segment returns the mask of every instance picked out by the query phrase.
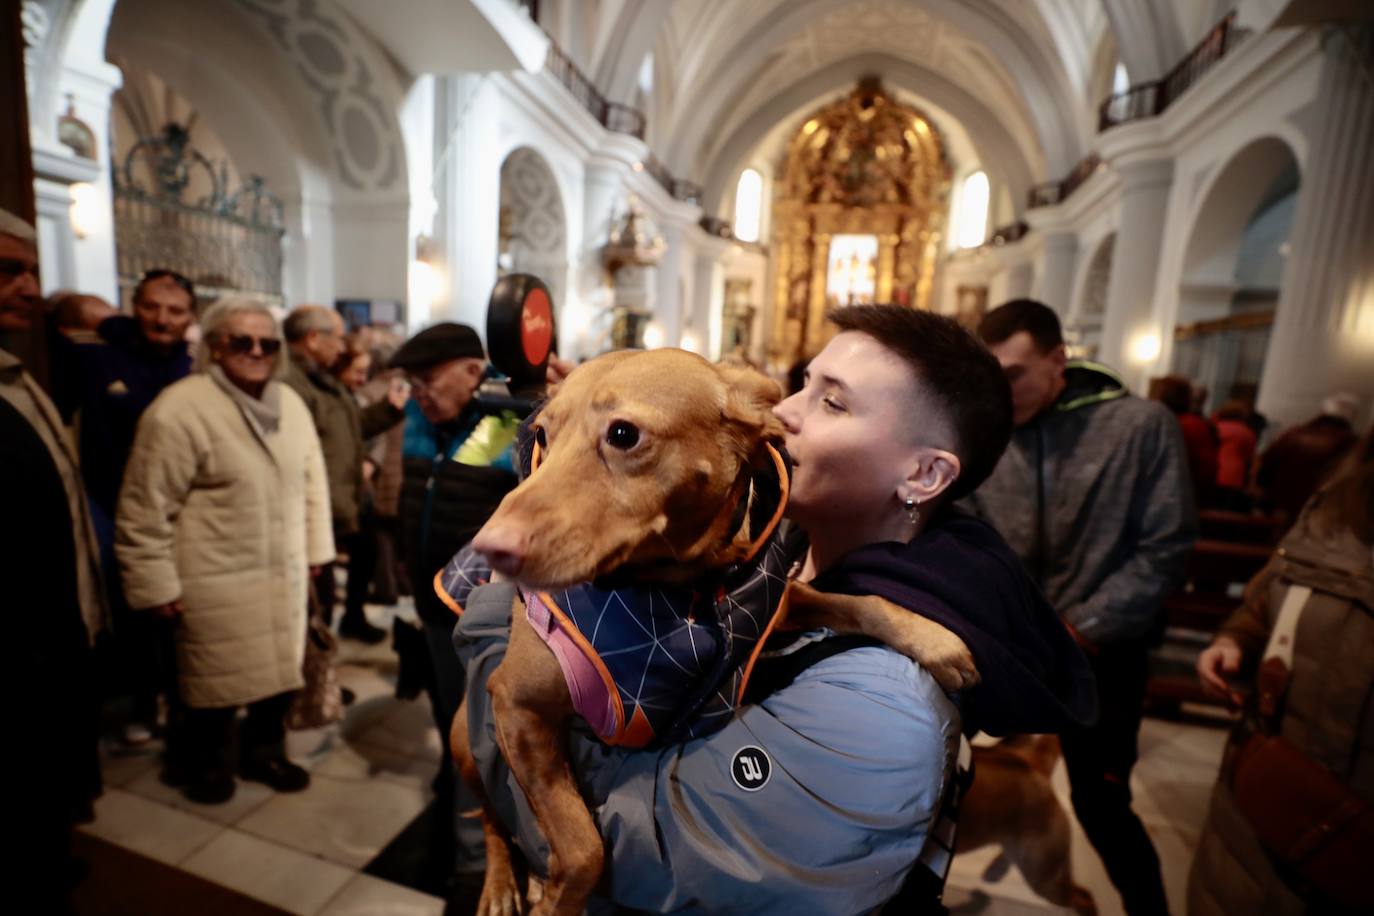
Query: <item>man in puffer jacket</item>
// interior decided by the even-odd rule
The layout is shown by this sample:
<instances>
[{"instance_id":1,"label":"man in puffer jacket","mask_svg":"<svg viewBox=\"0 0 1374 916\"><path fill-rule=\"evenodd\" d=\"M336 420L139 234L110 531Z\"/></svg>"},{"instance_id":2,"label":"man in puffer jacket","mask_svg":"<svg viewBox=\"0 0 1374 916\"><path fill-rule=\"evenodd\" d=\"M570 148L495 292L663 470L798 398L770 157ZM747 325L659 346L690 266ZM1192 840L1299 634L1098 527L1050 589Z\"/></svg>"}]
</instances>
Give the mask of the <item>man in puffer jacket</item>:
<instances>
[{"instance_id":1,"label":"man in puffer jacket","mask_svg":"<svg viewBox=\"0 0 1374 916\"><path fill-rule=\"evenodd\" d=\"M1076 814L1131 914L1167 912L1157 854L1141 822L1131 809L1130 773L1135 763L1150 644L1160 635L1164 598L1179 584L1197 529L1185 452L1176 420L1162 404L1132 396L1118 376L1102 365L1067 360L1059 322L1051 308L1031 300L1013 300L985 315L978 332L1002 365L1013 391L1013 438L994 473L967 500L968 507L993 524L1013 548L1062 619L1088 653L1096 676L1101 714L1096 726L1061 735Z\"/></svg>"},{"instance_id":2,"label":"man in puffer jacket","mask_svg":"<svg viewBox=\"0 0 1374 916\"><path fill-rule=\"evenodd\" d=\"M466 325L439 323L416 334L395 353L389 365L406 371L414 397L405 410L399 514L401 551L414 589L416 610L423 624L432 668L430 698L438 734L446 736L463 696L463 675L451 645L453 614L435 594L434 578L481 527L516 481L510 450L518 423L512 418L481 415L473 398L486 373L486 355L477 333ZM436 787L440 793L458 792L451 805L458 845L457 873L477 876L483 869L481 828L475 817L458 817L477 808L477 803L453 771L450 755L444 754Z\"/></svg>"}]
</instances>

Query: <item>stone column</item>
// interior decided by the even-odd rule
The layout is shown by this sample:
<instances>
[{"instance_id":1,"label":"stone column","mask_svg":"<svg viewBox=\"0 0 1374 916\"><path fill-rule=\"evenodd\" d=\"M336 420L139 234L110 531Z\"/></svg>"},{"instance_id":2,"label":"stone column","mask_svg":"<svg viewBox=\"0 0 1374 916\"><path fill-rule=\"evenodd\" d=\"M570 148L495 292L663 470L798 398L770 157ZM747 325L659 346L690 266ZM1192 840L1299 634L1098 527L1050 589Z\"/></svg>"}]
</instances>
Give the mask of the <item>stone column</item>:
<instances>
[{"instance_id":1,"label":"stone column","mask_svg":"<svg viewBox=\"0 0 1374 916\"><path fill-rule=\"evenodd\" d=\"M1281 284L1279 302L1266 356L1257 407L1271 420L1286 425L1315 416L1322 398L1335 391L1351 391L1364 399L1358 422L1367 425L1374 400L1374 166L1374 92L1355 60L1355 53L1343 36L1328 42L1317 99L1308 113L1312 143L1303 171L1290 239L1291 251Z\"/></svg>"},{"instance_id":2,"label":"stone column","mask_svg":"<svg viewBox=\"0 0 1374 916\"><path fill-rule=\"evenodd\" d=\"M1034 265L1028 261L1010 266L1005 272L1006 278L1003 292L1008 300L1028 297L1032 292L1034 278Z\"/></svg>"},{"instance_id":3,"label":"stone column","mask_svg":"<svg viewBox=\"0 0 1374 916\"><path fill-rule=\"evenodd\" d=\"M1098 357L1103 363L1119 371L1137 393L1143 393L1146 378L1153 367L1153 359L1143 362L1132 354L1133 345L1144 335L1155 335L1158 339L1164 332L1154 322L1152 312L1164 229L1173 174L1173 160L1150 158L1113 163L1121 179L1120 226L1116 240L1112 271L1108 284L1106 308Z\"/></svg>"},{"instance_id":4,"label":"stone column","mask_svg":"<svg viewBox=\"0 0 1374 916\"><path fill-rule=\"evenodd\" d=\"M1054 232L1045 236L1037 270L1031 293L1032 297L1050 306L1063 318L1069 315L1072 304L1073 288L1078 252L1078 239L1074 232Z\"/></svg>"}]
</instances>

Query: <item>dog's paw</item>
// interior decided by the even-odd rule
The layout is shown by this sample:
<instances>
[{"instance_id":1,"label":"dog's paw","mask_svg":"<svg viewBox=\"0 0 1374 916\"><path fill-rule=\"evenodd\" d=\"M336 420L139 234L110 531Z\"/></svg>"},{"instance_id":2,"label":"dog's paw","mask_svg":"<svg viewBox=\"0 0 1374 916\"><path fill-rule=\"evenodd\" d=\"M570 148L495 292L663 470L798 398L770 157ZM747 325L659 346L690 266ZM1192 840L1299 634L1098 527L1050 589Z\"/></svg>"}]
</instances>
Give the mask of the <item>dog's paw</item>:
<instances>
[{"instance_id":1,"label":"dog's paw","mask_svg":"<svg viewBox=\"0 0 1374 916\"><path fill-rule=\"evenodd\" d=\"M518 916L526 912L526 904L513 875L508 872L504 875L495 874L489 869L483 888L475 916Z\"/></svg>"},{"instance_id":2,"label":"dog's paw","mask_svg":"<svg viewBox=\"0 0 1374 916\"><path fill-rule=\"evenodd\" d=\"M908 614L902 619L892 647L918 662L946 692L955 692L976 686L980 679L972 654L963 640L954 633L941 625L915 614Z\"/></svg>"}]
</instances>

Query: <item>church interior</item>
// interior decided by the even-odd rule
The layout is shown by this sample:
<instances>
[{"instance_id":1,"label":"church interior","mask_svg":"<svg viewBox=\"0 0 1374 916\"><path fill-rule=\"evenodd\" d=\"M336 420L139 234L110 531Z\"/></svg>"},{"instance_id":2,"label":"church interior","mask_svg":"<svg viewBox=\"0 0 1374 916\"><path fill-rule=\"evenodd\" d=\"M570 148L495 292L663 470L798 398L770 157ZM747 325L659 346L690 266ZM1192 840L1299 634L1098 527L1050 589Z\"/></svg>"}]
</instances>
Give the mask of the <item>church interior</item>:
<instances>
[{"instance_id":1,"label":"church interior","mask_svg":"<svg viewBox=\"0 0 1374 916\"><path fill-rule=\"evenodd\" d=\"M1109 366L1133 394L1148 398L1162 376L1189 380L1194 410L1206 417L1236 401L1268 422L1256 448L1340 402L1339 414L1361 435L1374 415L1374 10L1360 0L338 0L14 0L6 3L2 205L34 225L42 295L78 291L128 315L147 271L169 268L191 280L199 303L246 294L280 312L321 302L354 331L370 328L403 339L441 321L486 331L492 290L503 277L531 273L547 288L558 356L575 364L613 349L675 347L785 379L835 335L826 317L837 306L889 303L948 316L971 329L1002 302L1033 298L1058 314L1068 357ZM103 791L74 840L90 871L71 893L75 913L439 914L476 911L423 853L444 825L433 778L445 747L423 698L405 690L395 645L340 638L335 670L352 701L336 722L287 734L288 755L310 771L310 789L287 795L247 781L227 804L199 804L159 778L160 737L128 741L108 703L100 753ZM1131 793L1159 859L1170 911L1188 912L1188 877L1235 712L1202 695L1192 666L1282 533L1255 509L1241 517L1208 515L1155 649ZM943 905L966 915L1063 912L993 845L954 856ZM1102 913L1134 912L1072 816L1071 870ZM367 604L372 627L417 620L413 599ZM1062 762L1051 779L1064 810L1072 810Z\"/></svg>"}]
</instances>

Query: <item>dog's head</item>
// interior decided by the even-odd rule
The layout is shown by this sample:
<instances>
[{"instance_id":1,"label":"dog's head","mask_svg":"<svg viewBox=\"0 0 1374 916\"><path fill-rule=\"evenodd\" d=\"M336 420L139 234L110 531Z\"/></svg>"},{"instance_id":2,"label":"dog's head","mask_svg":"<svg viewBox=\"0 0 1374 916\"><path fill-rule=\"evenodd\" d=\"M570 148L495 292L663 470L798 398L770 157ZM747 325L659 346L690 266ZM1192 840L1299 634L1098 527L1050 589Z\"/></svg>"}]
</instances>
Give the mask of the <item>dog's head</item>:
<instances>
[{"instance_id":1,"label":"dog's head","mask_svg":"<svg viewBox=\"0 0 1374 916\"><path fill-rule=\"evenodd\" d=\"M558 388L535 420L539 465L521 485L508 494L472 543L494 568L531 587L554 588L589 580L620 569L645 571L658 581L680 578L733 559L731 539L736 504L746 494L750 467L766 459L765 442L781 437L783 428L770 409L782 398L778 384L756 372L715 365L682 349L608 353L577 368Z\"/></svg>"}]
</instances>

